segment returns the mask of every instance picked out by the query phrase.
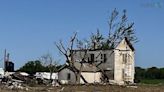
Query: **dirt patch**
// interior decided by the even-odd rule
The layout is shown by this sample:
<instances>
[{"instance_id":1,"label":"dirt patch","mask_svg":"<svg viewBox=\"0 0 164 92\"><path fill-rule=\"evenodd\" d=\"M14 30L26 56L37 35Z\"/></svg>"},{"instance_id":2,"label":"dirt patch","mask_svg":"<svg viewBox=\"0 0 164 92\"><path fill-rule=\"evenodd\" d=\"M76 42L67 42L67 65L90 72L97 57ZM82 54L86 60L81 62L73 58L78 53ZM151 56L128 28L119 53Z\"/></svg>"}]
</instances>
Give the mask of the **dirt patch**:
<instances>
[{"instance_id":1,"label":"dirt patch","mask_svg":"<svg viewBox=\"0 0 164 92\"><path fill-rule=\"evenodd\" d=\"M161 86L157 85L142 85L135 87L131 87L119 86L103 85L86 85L76 86L66 85L68 86L64 85L66 86L56 87L50 87L42 86L38 87L40 86L36 87L28 87L28 90L23 90L17 89L11 90L4 87L2 87L0 88L0 92L163 92L164 87L162 84Z\"/></svg>"}]
</instances>

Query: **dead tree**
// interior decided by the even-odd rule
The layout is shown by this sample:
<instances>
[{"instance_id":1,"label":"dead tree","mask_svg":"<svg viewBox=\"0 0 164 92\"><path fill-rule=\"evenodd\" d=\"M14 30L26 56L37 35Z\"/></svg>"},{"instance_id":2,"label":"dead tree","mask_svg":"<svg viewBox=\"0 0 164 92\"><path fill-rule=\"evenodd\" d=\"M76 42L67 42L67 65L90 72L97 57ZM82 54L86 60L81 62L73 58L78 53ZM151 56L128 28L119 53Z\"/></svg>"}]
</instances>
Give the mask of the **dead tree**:
<instances>
[{"instance_id":1,"label":"dead tree","mask_svg":"<svg viewBox=\"0 0 164 92\"><path fill-rule=\"evenodd\" d=\"M114 46L124 38L126 37L131 43L135 42L134 43L138 41L135 35L133 27L134 25L134 23L127 23L127 21L126 10L123 10L123 15L121 16L121 20L117 20L117 18L119 14L117 10L115 9L112 13L109 19L109 23L108 21L109 27L109 33L108 38L104 38L99 31L100 30L97 30L97 34L92 34L90 38L90 40L80 41L78 41L77 46L78 49L81 50L85 51L83 55L81 57L79 61L81 62L81 66L79 70L74 66L74 63L75 61L73 57L74 56L74 52L73 48L74 44L77 34L76 32L73 36L72 36L70 41L70 45L67 46L69 47L65 47L61 41L58 43L56 43L56 46L63 55L65 56L66 60L67 63L70 68L75 74L77 83L79 82L80 77L85 81L81 74L81 70L83 65L82 63L85 59L89 50L102 49L109 49L114 48ZM92 63L92 65L93 65L100 69L101 72L103 76L104 82L108 82L107 81L105 81L109 79L107 75L106 75L104 70L98 67L99 65L103 63L104 62L95 61L97 62ZM111 55L113 53L112 51Z\"/></svg>"},{"instance_id":2,"label":"dead tree","mask_svg":"<svg viewBox=\"0 0 164 92\"><path fill-rule=\"evenodd\" d=\"M76 84L79 84L80 80L81 77L85 83L86 82L87 82L83 76L81 75L82 63L80 69L78 69L74 66L74 62L75 62L73 58L74 54L74 50L73 49L74 43L76 39L77 33L73 33L75 34L71 37L69 45L66 47L64 46L61 40L60 41L59 43L55 43L56 46L61 53L65 56L66 60L66 62L69 68L74 72L76 79Z\"/></svg>"},{"instance_id":3,"label":"dead tree","mask_svg":"<svg viewBox=\"0 0 164 92\"><path fill-rule=\"evenodd\" d=\"M109 33L107 41L107 43L109 46L109 48L111 48L116 44L122 40L122 39L126 37L131 43L135 43L139 41L138 40L136 36L135 35L134 29L133 26L134 28L134 23L128 23L128 18L126 14L126 10L123 10L123 14L119 20L118 16L119 18L119 12L115 9L114 9L109 18L108 25L109 23Z\"/></svg>"},{"instance_id":4,"label":"dead tree","mask_svg":"<svg viewBox=\"0 0 164 92\"><path fill-rule=\"evenodd\" d=\"M50 75L50 79L52 82L52 75L55 71L57 66L58 66L58 61L54 60L52 56L50 55L52 54L47 53L49 54L46 54L40 57L42 58L40 59L43 63L43 65L47 67L49 69Z\"/></svg>"},{"instance_id":5,"label":"dead tree","mask_svg":"<svg viewBox=\"0 0 164 92\"><path fill-rule=\"evenodd\" d=\"M77 44L77 48L80 52L79 55L80 57L78 61L79 61L80 65L80 67L78 77L79 78L81 77L85 83L88 83L82 75L81 74L82 68L83 66L84 68L83 63L85 63L87 58L88 58L88 53L90 46L88 41L87 40L81 41L77 39L76 42L77 40L76 46ZM77 80L79 81L81 80Z\"/></svg>"}]
</instances>

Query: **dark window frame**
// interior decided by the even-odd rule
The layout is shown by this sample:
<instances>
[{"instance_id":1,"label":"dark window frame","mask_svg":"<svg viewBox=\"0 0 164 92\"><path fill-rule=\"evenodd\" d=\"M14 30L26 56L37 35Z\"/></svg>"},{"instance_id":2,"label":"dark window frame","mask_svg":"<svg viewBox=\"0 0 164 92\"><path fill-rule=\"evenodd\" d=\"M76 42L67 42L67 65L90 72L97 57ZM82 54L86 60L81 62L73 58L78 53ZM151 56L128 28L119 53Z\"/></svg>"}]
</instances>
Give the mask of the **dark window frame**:
<instances>
[{"instance_id":1,"label":"dark window frame","mask_svg":"<svg viewBox=\"0 0 164 92\"><path fill-rule=\"evenodd\" d=\"M93 63L95 60L95 55L94 54L90 54L90 61L88 62Z\"/></svg>"},{"instance_id":2,"label":"dark window frame","mask_svg":"<svg viewBox=\"0 0 164 92\"><path fill-rule=\"evenodd\" d=\"M67 73L67 80L70 80L71 78L71 73Z\"/></svg>"}]
</instances>

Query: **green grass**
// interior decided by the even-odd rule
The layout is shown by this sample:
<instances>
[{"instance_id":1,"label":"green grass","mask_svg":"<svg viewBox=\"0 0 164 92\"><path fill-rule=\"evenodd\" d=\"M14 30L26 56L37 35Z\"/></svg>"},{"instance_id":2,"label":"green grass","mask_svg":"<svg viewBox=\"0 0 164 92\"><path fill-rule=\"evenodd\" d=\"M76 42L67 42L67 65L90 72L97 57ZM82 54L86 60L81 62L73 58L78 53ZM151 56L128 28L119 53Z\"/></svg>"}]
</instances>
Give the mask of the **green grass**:
<instances>
[{"instance_id":1,"label":"green grass","mask_svg":"<svg viewBox=\"0 0 164 92\"><path fill-rule=\"evenodd\" d=\"M140 83L145 84L160 84L164 85L164 79L145 79L140 81L142 82Z\"/></svg>"}]
</instances>

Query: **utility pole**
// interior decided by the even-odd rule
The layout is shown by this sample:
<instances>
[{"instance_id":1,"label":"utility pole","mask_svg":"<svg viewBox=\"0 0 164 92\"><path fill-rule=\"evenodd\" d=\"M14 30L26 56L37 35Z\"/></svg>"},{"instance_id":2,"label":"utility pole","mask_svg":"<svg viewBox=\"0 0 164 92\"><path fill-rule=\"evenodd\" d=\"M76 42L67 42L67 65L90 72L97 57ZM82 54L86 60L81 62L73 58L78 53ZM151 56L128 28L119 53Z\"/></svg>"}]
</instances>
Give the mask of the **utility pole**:
<instances>
[{"instance_id":1,"label":"utility pole","mask_svg":"<svg viewBox=\"0 0 164 92\"><path fill-rule=\"evenodd\" d=\"M6 71L6 50L5 48L4 55L4 71Z\"/></svg>"},{"instance_id":2,"label":"utility pole","mask_svg":"<svg viewBox=\"0 0 164 92\"><path fill-rule=\"evenodd\" d=\"M14 64L11 60L10 62L10 54L6 52L8 51L5 49L4 54L4 71L7 72L5 71L12 72L14 71Z\"/></svg>"}]
</instances>

